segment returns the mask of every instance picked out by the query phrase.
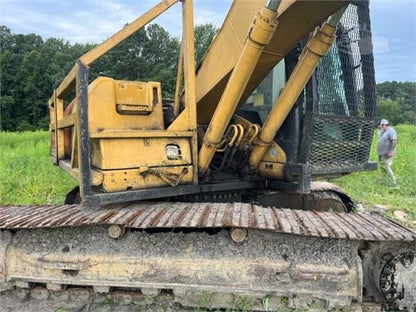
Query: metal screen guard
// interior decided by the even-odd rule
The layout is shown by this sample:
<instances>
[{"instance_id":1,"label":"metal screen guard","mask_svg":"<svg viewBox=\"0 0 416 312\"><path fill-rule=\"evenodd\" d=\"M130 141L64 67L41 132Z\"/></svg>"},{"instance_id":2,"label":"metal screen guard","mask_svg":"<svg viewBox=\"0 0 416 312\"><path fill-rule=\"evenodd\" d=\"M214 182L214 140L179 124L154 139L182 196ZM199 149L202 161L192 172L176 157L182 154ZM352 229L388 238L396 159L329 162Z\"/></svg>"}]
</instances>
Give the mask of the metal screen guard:
<instances>
[{"instance_id":1,"label":"metal screen guard","mask_svg":"<svg viewBox=\"0 0 416 312\"><path fill-rule=\"evenodd\" d=\"M316 71L312 80L312 88L306 92L312 93L307 96L308 106L312 105L312 110L305 110L305 121L311 121L311 133L304 133L303 144L307 143L310 153L309 157L302 157L304 161L309 163L313 168L312 174L325 174L348 172L359 170L365 170L367 163L373 136L374 120L376 113L375 84L368 2L358 2L350 5L341 20L337 33L337 40L328 53L322 60Z\"/></svg>"}]
</instances>

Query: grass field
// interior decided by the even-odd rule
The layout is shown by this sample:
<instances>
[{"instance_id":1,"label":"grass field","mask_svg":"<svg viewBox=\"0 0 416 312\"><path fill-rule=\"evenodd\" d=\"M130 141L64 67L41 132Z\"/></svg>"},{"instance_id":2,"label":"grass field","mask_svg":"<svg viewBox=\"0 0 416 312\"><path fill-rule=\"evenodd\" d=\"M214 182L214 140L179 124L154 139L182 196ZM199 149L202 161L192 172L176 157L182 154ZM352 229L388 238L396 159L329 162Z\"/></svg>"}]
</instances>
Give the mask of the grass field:
<instances>
[{"instance_id":1,"label":"grass field","mask_svg":"<svg viewBox=\"0 0 416 312\"><path fill-rule=\"evenodd\" d=\"M49 134L45 131L40 132L0 133L0 204L17 204L21 205L36 204L62 204L66 194L77 184L75 180L51 163L49 155Z\"/></svg>"},{"instance_id":2,"label":"grass field","mask_svg":"<svg viewBox=\"0 0 416 312\"><path fill-rule=\"evenodd\" d=\"M406 125L399 125L395 127L398 134L398 142L392 168L396 176L399 189L389 187L389 180L387 176L383 174L380 168L376 171L354 173L332 181L344 188L351 197L357 202L361 202L366 205L381 205L386 206L388 215L394 210L400 210L406 212L410 220L416 220L416 142L416 126ZM370 160L374 161L378 160L376 149L377 136L375 134L370 154Z\"/></svg>"},{"instance_id":3,"label":"grass field","mask_svg":"<svg viewBox=\"0 0 416 312\"><path fill-rule=\"evenodd\" d=\"M398 143L396 149L396 154L394 158L392 168L396 176L399 188L392 188L388 186L389 180L387 176L383 174L380 168L376 171L354 173L332 181L344 188L351 197L357 202L362 202L365 206L372 205L381 205L386 206L388 215L391 215L392 211L399 210L406 212L410 220L416 220L416 142L416 126L408 125L399 125L395 127L398 134ZM376 146L377 138L375 133L370 155L370 160L377 161L378 157L376 151Z\"/></svg>"},{"instance_id":4,"label":"grass field","mask_svg":"<svg viewBox=\"0 0 416 312\"><path fill-rule=\"evenodd\" d=\"M40 132L6 133L0 133L0 203L25 205L30 204L62 204L66 193L76 185L75 181L60 169L52 164L49 157L49 136L46 131ZM400 189L395 189L388 187L388 179L379 171L355 173L332 181L344 188L356 202L362 202L364 206L373 205L385 205L388 214L395 210L400 210L406 212L410 220L416 220L416 126L404 125L399 125L395 128L398 133L398 143L392 168L396 175ZM371 152L370 159L376 162L375 140Z\"/></svg>"}]
</instances>

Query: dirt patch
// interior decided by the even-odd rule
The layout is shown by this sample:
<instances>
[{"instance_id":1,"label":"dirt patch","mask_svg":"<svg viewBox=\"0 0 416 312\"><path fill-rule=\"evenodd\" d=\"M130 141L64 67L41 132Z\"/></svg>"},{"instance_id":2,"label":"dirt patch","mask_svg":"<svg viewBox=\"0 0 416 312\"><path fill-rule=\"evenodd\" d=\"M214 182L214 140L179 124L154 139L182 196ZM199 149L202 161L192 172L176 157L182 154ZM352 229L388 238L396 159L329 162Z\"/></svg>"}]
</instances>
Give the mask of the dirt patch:
<instances>
[{"instance_id":1,"label":"dirt patch","mask_svg":"<svg viewBox=\"0 0 416 312\"><path fill-rule=\"evenodd\" d=\"M406 227L412 228L412 229L416 230L416 221L411 219L407 213L403 211L399 210L392 209L384 205L376 205L372 206L366 205L359 203L358 205L357 203L357 208L358 212L363 211L367 211L374 212L378 214L391 219L401 224Z\"/></svg>"}]
</instances>

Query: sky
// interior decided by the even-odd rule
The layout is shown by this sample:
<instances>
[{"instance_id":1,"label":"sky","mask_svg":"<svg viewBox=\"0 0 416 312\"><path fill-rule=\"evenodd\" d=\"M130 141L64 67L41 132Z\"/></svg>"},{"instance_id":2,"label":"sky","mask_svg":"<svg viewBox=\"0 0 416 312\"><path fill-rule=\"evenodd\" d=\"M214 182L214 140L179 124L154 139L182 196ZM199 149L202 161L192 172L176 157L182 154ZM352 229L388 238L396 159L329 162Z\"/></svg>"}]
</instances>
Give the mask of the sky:
<instances>
[{"instance_id":1,"label":"sky","mask_svg":"<svg viewBox=\"0 0 416 312\"><path fill-rule=\"evenodd\" d=\"M5 25L15 34L25 34L34 33L41 36L45 40L51 37L64 39L72 43L99 43L106 39L160 1L154 0L21 0L0 0L0 25ZM388 81L409 81L416 82L416 0L370 0L370 9L373 39L376 77L377 83ZM194 0L194 24L200 24L211 23L220 27L232 0ZM177 4L161 17L154 21L164 27L173 36L179 36L181 27L181 4Z\"/></svg>"}]
</instances>

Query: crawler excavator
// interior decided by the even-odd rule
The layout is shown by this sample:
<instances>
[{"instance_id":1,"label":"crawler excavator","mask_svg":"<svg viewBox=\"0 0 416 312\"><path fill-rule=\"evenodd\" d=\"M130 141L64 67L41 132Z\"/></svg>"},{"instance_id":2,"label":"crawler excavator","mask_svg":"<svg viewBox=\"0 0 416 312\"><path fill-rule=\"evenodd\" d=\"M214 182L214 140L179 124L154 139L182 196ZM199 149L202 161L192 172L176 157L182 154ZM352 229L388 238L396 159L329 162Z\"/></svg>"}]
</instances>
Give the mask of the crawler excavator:
<instances>
[{"instance_id":1,"label":"crawler excavator","mask_svg":"<svg viewBox=\"0 0 416 312\"><path fill-rule=\"evenodd\" d=\"M182 34L174 99L162 99L163 82L124 81L102 76L90 82L88 78L89 65L179 1L164 0L79 59L49 100L52 162L77 180L80 187L68 194L65 204L57 206L2 206L0 212L0 290L41 285L53 292L72 286L89 287L97 292L111 293L114 289L136 291L151 296L168 291L176 303L189 307L204 307L208 309L237 309L244 298L245 310L275 310L281 307L328 310L372 307L398 311L416 311L415 231L374 213L354 212L352 200L340 188L320 180L353 172L376 169L376 164L368 161L376 114L375 84L368 1L235 0L200 64L195 69L192 0L182 0Z\"/></svg>"}]
</instances>

